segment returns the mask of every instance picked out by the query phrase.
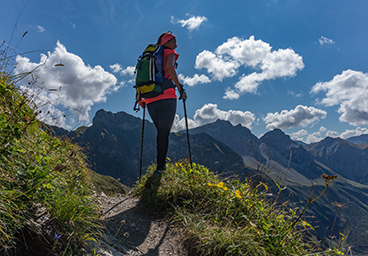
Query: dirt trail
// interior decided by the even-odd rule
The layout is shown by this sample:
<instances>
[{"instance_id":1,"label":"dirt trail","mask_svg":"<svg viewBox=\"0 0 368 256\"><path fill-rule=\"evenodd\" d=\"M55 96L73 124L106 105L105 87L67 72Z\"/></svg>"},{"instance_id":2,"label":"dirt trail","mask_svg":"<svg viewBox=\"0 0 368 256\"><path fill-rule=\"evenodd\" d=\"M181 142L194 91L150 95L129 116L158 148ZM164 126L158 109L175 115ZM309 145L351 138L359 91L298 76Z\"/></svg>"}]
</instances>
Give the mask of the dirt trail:
<instances>
[{"instance_id":1,"label":"dirt trail","mask_svg":"<svg viewBox=\"0 0 368 256\"><path fill-rule=\"evenodd\" d=\"M168 255L177 256L188 256L189 254L181 242L181 236L182 230L174 229L161 218L153 217L149 209L146 211L139 210L139 199L129 194L125 195L119 195L115 197L109 197L102 193L97 197L103 211L103 216L106 228L106 238L100 241L102 249L97 253L104 256L118 256L122 255L137 256L145 255L146 256L164 256Z\"/></svg>"}]
</instances>

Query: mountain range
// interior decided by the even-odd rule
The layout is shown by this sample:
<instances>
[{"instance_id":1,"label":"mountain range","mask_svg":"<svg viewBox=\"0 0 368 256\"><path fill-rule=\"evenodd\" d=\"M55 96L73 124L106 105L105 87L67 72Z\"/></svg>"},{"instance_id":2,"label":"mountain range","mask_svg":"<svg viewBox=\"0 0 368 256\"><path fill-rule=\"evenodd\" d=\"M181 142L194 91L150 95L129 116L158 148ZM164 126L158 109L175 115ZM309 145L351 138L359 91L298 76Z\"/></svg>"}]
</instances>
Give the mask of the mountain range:
<instances>
[{"instance_id":1,"label":"mountain range","mask_svg":"<svg viewBox=\"0 0 368 256\"><path fill-rule=\"evenodd\" d=\"M315 235L327 247L336 244L340 233L347 234L344 242L356 252L363 253L368 250L367 238L368 234L368 151L365 138L353 138L352 140L364 144L356 144L348 140L328 137L319 142L307 145L296 142L279 129L271 131L258 138L252 134L250 130L240 125L234 126L228 121L217 120L216 122L190 130L190 142L193 161L206 166L212 171L226 175L236 175L241 179L256 175L263 176L268 184L277 184L284 189L279 200L292 202L297 207L303 207L311 196L315 199L324 189L326 184L321 174L334 175L338 177L328 188L326 194L308 207L307 219L316 229ZM142 132L142 119L130 115L124 112L113 113L103 110L99 110L93 119L93 124L87 128L81 128L77 131L69 132L58 128L53 131L58 135L67 136L84 147L90 164L91 169L101 174L112 176L124 184L132 186L139 176L139 167ZM142 175L148 167L155 162L156 148L156 130L153 124L146 120L145 124ZM182 132L170 134L168 157L171 161L188 158L188 143L186 134ZM277 192L277 186L273 186L274 195ZM274 198L271 194L270 201Z\"/></svg>"}]
</instances>

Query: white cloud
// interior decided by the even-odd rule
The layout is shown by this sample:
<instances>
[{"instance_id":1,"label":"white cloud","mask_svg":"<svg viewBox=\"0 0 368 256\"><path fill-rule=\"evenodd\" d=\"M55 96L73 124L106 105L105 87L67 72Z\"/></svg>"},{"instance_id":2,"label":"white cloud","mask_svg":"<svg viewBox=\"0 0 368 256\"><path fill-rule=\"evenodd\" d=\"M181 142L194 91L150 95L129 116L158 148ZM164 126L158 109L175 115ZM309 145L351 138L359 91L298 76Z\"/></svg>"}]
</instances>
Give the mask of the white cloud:
<instances>
[{"instance_id":1,"label":"white cloud","mask_svg":"<svg viewBox=\"0 0 368 256\"><path fill-rule=\"evenodd\" d=\"M76 28L76 24L68 20L67 21L64 17L63 22L65 23L69 23L73 28L74 30Z\"/></svg>"},{"instance_id":2,"label":"white cloud","mask_svg":"<svg viewBox=\"0 0 368 256\"><path fill-rule=\"evenodd\" d=\"M117 73L121 71L123 69L121 65L117 63L113 65L110 65L110 69L111 69L113 73Z\"/></svg>"},{"instance_id":3,"label":"white cloud","mask_svg":"<svg viewBox=\"0 0 368 256\"><path fill-rule=\"evenodd\" d=\"M232 89L229 87L228 87L225 92L225 96L222 98L232 100L237 99L241 96L240 95Z\"/></svg>"},{"instance_id":4,"label":"white cloud","mask_svg":"<svg viewBox=\"0 0 368 256\"><path fill-rule=\"evenodd\" d=\"M357 127L355 130L348 130L348 129L344 132L340 134L340 137L344 139L351 138L349 137L359 136L364 134L368 134L368 129L366 128Z\"/></svg>"},{"instance_id":5,"label":"white cloud","mask_svg":"<svg viewBox=\"0 0 368 256\"><path fill-rule=\"evenodd\" d=\"M37 29L39 33L41 33L45 31L46 31L45 28L39 25L37 25Z\"/></svg>"},{"instance_id":6,"label":"white cloud","mask_svg":"<svg viewBox=\"0 0 368 256\"><path fill-rule=\"evenodd\" d=\"M326 134L326 136L334 138L340 137L339 133L335 131L327 131Z\"/></svg>"},{"instance_id":7,"label":"white cloud","mask_svg":"<svg viewBox=\"0 0 368 256\"><path fill-rule=\"evenodd\" d=\"M238 67L239 68L240 64L234 61L230 61L224 60L222 56L217 56L213 53L209 51L205 50L197 55L196 59L195 68L199 70L203 68L207 70L208 74L209 72L215 81L216 80L222 81L222 79L228 77L233 77L237 72Z\"/></svg>"},{"instance_id":8,"label":"white cloud","mask_svg":"<svg viewBox=\"0 0 368 256\"><path fill-rule=\"evenodd\" d=\"M297 132L295 132L290 135L293 140L296 140L303 141L306 143L314 143L322 140L326 137L338 138L339 137L345 139L347 139L351 137L358 136L365 134L368 134L368 129L366 128L357 127L355 130L348 130L348 129L344 132L340 134L339 133L335 131L327 130L325 127L321 126L318 132L313 132L315 133L310 134L305 130L303 129Z\"/></svg>"},{"instance_id":9,"label":"white cloud","mask_svg":"<svg viewBox=\"0 0 368 256\"><path fill-rule=\"evenodd\" d=\"M195 29L198 29L199 27L203 22L208 20L207 17L203 16L192 16L189 19L185 20L176 20L172 15L171 17L171 23L174 24L181 24L182 27L187 27L189 31L191 31ZM191 16L190 15L187 14L187 16Z\"/></svg>"},{"instance_id":10,"label":"white cloud","mask_svg":"<svg viewBox=\"0 0 368 256\"><path fill-rule=\"evenodd\" d=\"M128 66L127 68L123 69L120 73L121 75L126 76L133 76L135 75L134 71L135 73L135 66Z\"/></svg>"},{"instance_id":11,"label":"white cloud","mask_svg":"<svg viewBox=\"0 0 368 256\"><path fill-rule=\"evenodd\" d=\"M315 132L313 133L308 135L305 142L308 144L318 142L324 139L324 137L322 137L320 132Z\"/></svg>"},{"instance_id":12,"label":"white cloud","mask_svg":"<svg viewBox=\"0 0 368 256\"><path fill-rule=\"evenodd\" d=\"M338 137L338 133L333 131L329 131L324 127L322 125L318 131L311 134L310 134L305 130L303 129L298 131L291 134L290 135L293 140L303 141L304 142L308 144L317 142L323 140L326 136L333 137Z\"/></svg>"},{"instance_id":13,"label":"white cloud","mask_svg":"<svg viewBox=\"0 0 368 256\"><path fill-rule=\"evenodd\" d=\"M368 124L368 74L359 71L347 70L340 75L336 75L331 81L325 82L320 82L313 86L311 92L313 95L322 91L326 91L325 98L318 101L321 105L330 106L339 105L338 113L342 114L338 119L343 122L347 122L351 125L358 126L364 126Z\"/></svg>"},{"instance_id":14,"label":"white cloud","mask_svg":"<svg viewBox=\"0 0 368 256\"><path fill-rule=\"evenodd\" d=\"M187 77L181 74L179 74L179 80L183 82L182 83L189 86L193 86L197 84L210 83L211 81L206 75L202 74L200 75L196 74L191 78L192 77Z\"/></svg>"},{"instance_id":15,"label":"white cloud","mask_svg":"<svg viewBox=\"0 0 368 256\"><path fill-rule=\"evenodd\" d=\"M77 121L90 122L89 113L92 105L98 102L105 102L107 94L117 90L119 88L116 77L112 74L106 71L100 66L93 67L86 65L80 57L67 51L66 47L58 41L55 50L47 55L41 54L39 63L34 63L25 57L17 56L16 61L17 63L15 71L18 74L31 71L37 68L32 75L37 78L37 83L38 87L30 88L41 97L43 101L51 103L52 105L65 111L69 110L77 117ZM21 82L27 83L32 80L31 76L27 76ZM38 93L41 88L43 93ZM59 66L61 62L64 66Z\"/></svg>"},{"instance_id":16,"label":"white cloud","mask_svg":"<svg viewBox=\"0 0 368 256\"><path fill-rule=\"evenodd\" d=\"M217 104L213 104L209 103L204 105L201 109L196 110L193 120L188 119L188 127L193 128L200 126L217 121L218 119L223 120L229 121L234 126L239 124L250 129L255 119L254 114L248 111L242 112L244 111L231 110L227 111L219 110ZM185 122L184 118L180 120L178 116L174 119L174 124L172 130L177 131L185 129Z\"/></svg>"},{"instance_id":17,"label":"white cloud","mask_svg":"<svg viewBox=\"0 0 368 256\"><path fill-rule=\"evenodd\" d=\"M311 134L310 134L305 130L304 129L300 130L291 134L290 135L293 140L295 140L302 141L308 144L317 142L323 140L326 136L334 138L341 137L341 134L339 137L339 133L335 131L328 130L325 127L321 126L318 131ZM368 129L367 132L368 134Z\"/></svg>"},{"instance_id":18,"label":"white cloud","mask_svg":"<svg viewBox=\"0 0 368 256\"><path fill-rule=\"evenodd\" d=\"M250 36L250 38L246 40L240 39L242 38L234 37L229 39L215 50L216 54L220 56L224 56L229 55L233 60L238 62L243 65L255 67L261 63L267 56L271 51L272 47L267 43L260 40L255 40L254 36Z\"/></svg>"},{"instance_id":19,"label":"white cloud","mask_svg":"<svg viewBox=\"0 0 368 256\"><path fill-rule=\"evenodd\" d=\"M323 36L322 35L319 39L319 41L320 45L333 44L335 43L333 40Z\"/></svg>"},{"instance_id":20,"label":"white cloud","mask_svg":"<svg viewBox=\"0 0 368 256\"><path fill-rule=\"evenodd\" d=\"M308 135L308 132L306 130L302 129L303 130L299 130L298 132L291 133L290 135L293 140L297 140L302 141L304 136Z\"/></svg>"},{"instance_id":21,"label":"white cloud","mask_svg":"<svg viewBox=\"0 0 368 256\"><path fill-rule=\"evenodd\" d=\"M256 69L257 72L249 74L244 73L240 76L239 80L235 85L235 89L232 91L227 90L234 96L234 92L240 94L245 92L256 93L259 85L262 81L295 76L298 70L302 70L304 67L303 59L291 49L280 49L272 51L272 47L267 43L260 40L255 40L253 36L246 40L236 37L230 38L216 49L215 53L205 50L197 55L196 60L195 68L200 69L205 68L214 80L222 81L225 78L235 76L238 72L240 67ZM224 98L228 99L232 99L228 92Z\"/></svg>"},{"instance_id":22,"label":"white cloud","mask_svg":"<svg viewBox=\"0 0 368 256\"><path fill-rule=\"evenodd\" d=\"M129 66L125 68L123 68L120 64L116 63L117 64L111 65L109 66L113 73L120 73L120 75L125 76L134 76L135 74L135 66Z\"/></svg>"},{"instance_id":23,"label":"white cloud","mask_svg":"<svg viewBox=\"0 0 368 256\"><path fill-rule=\"evenodd\" d=\"M185 118L180 119L179 115L177 114L176 113L172 128L171 129L172 132L176 132L185 130L186 128ZM198 126L194 120L188 118L188 128L190 129L198 127Z\"/></svg>"},{"instance_id":24,"label":"white cloud","mask_svg":"<svg viewBox=\"0 0 368 256\"><path fill-rule=\"evenodd\" d=\"M316 122L320 119L326 118L327 112L323 110L317 109L313 107L310 107L299 105L296 108L289 111L285 110L281 111L281 113L275 112L277 113L268 113L266 117L265 116L264 121L267 125L266 128L270 130L277 128L284 130L289 129L293 127L301 127L299 126L305 127Z\"/></svg>"},{"instance_id":25,"label":"white cloud","mask_svg":"<svg viewBox=\"0 0 368 256\"><path fill-rule=\"evenodd\" d=\"M303 93L301 92L297 94L291 91L289 91L288 90L287 95L291 95L295 97L299 98L303 96Z\"/></svg>"}]
</instances>

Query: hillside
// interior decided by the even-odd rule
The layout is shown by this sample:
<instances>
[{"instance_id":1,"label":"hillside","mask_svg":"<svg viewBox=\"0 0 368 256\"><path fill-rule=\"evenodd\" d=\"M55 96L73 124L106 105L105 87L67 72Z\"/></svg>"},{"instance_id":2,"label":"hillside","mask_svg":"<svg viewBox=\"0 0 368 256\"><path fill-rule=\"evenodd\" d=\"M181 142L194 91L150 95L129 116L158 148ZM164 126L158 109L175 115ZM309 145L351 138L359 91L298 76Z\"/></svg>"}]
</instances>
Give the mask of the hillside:
<instances>
[{"instance_id":1,"label":"hillside","mask_svg":"<svg viewBox=\"0 0 368 256\"><path fill-rule=\"evenodd\" d=\"M367 156L363 150L358 146L352 143L342 139L338 138L334 139L328 137L323 140L319 142L304 146L314 157L318 161L324 164L329 167L333 170L338 174L343 176L350 180L355 181L362 184L368 184L368 160Z\"/></svg>"},{"instance_id":2,"label":"hillside","mask_svg":"<svg viewBox=\"0 0 368 256\"><path fill-rule=\"evenodd\" d=\"M78 145L73 144L67 139L56 138L43 130L43 125L37 120L37 116L41 111L33 109L34 105L29 95L20 91L14 83L11 75L0 72L0 213L0 255L8 256L17 255L69 255L82 254L86 244L98 238L101 234L101 227L99 209L92 196L91 174L85 163L85 156ZM118 184L110 184L111 188Z\"/></svg>"},{"instance_id":3,"label":"hillside","mask_svg":"<svg viewBox=\"0 0 368 256\"><path fill-rule=\"evenodd\" d=\"M363 134L363 135L351 137L347 139L346 140L352 143L356 144L360 144L367 143L368 141L368 134Z\"/></svg>"}]
</instances>

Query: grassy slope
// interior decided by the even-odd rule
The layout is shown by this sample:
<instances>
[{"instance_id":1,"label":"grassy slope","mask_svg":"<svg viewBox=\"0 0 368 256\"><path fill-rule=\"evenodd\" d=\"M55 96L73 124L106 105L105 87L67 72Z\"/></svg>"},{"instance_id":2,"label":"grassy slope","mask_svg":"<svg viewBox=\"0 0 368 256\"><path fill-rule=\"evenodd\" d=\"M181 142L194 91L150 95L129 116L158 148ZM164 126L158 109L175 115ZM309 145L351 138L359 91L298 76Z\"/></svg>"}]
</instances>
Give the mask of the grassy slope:
<instances>
[{"instance_id":1,"label":"grassy slope","mask_svg":"<svg viewBox=\"0 0 368 256\"><path fill-rule=\"evenodd\" d=\"M66 255L84 255L83 247L101 233L97 206L93 201L89 191L88 170L85 163L85 157L78 146L60 138L52 137L41 129L36 117L39 112L29 107L34 104L29 100L29 96L19 91L13 81L13 77L0 71L0 204L0 254L7 255L19 255L31 252L46 256L50 251L62 253ZM43 213L42 219L37 213Z\"/></svg>"},{"instance_id":2,"label":"grassy slope","mask_svg":"<svg viewBox=\"0 0 368 256\"><path fill-rule=\"evenodd\" d=\"M94 192L95 190L97 194L102 192L108 196L115 196L118 194L124 194L130 190L131 188L128 187L122 184L117 180L109 176L99 174L91 170L89 170L89 178L92 185L93 183Z\"/></svg>"},{"instance_id":3,"label":"grassy slope","mask_svg":"<svg viewBox=\"0 0 368 256\"><path fill-rule=\"evenodd\" d=\"M180 162L169 164L163 176L152 175L154 169L152 166L134 188L134 192L139 196L147 206L155 209L159 212L165 212L170 220L178 225L184 225L187 231L185 235L187 244L201 255L304 255L319 252L318 245L312 245L308 233L311 229L310 225L302 219L298 218L298 210L289 207L285 204L281 207L275 203L274 198L269 199L267 185L261 182L256 184L251 181L242 183L234 179L222 179L218 176L208 171L205 167L195 164L192 170L187 163Z\"/></svg>"}]
</instances>

